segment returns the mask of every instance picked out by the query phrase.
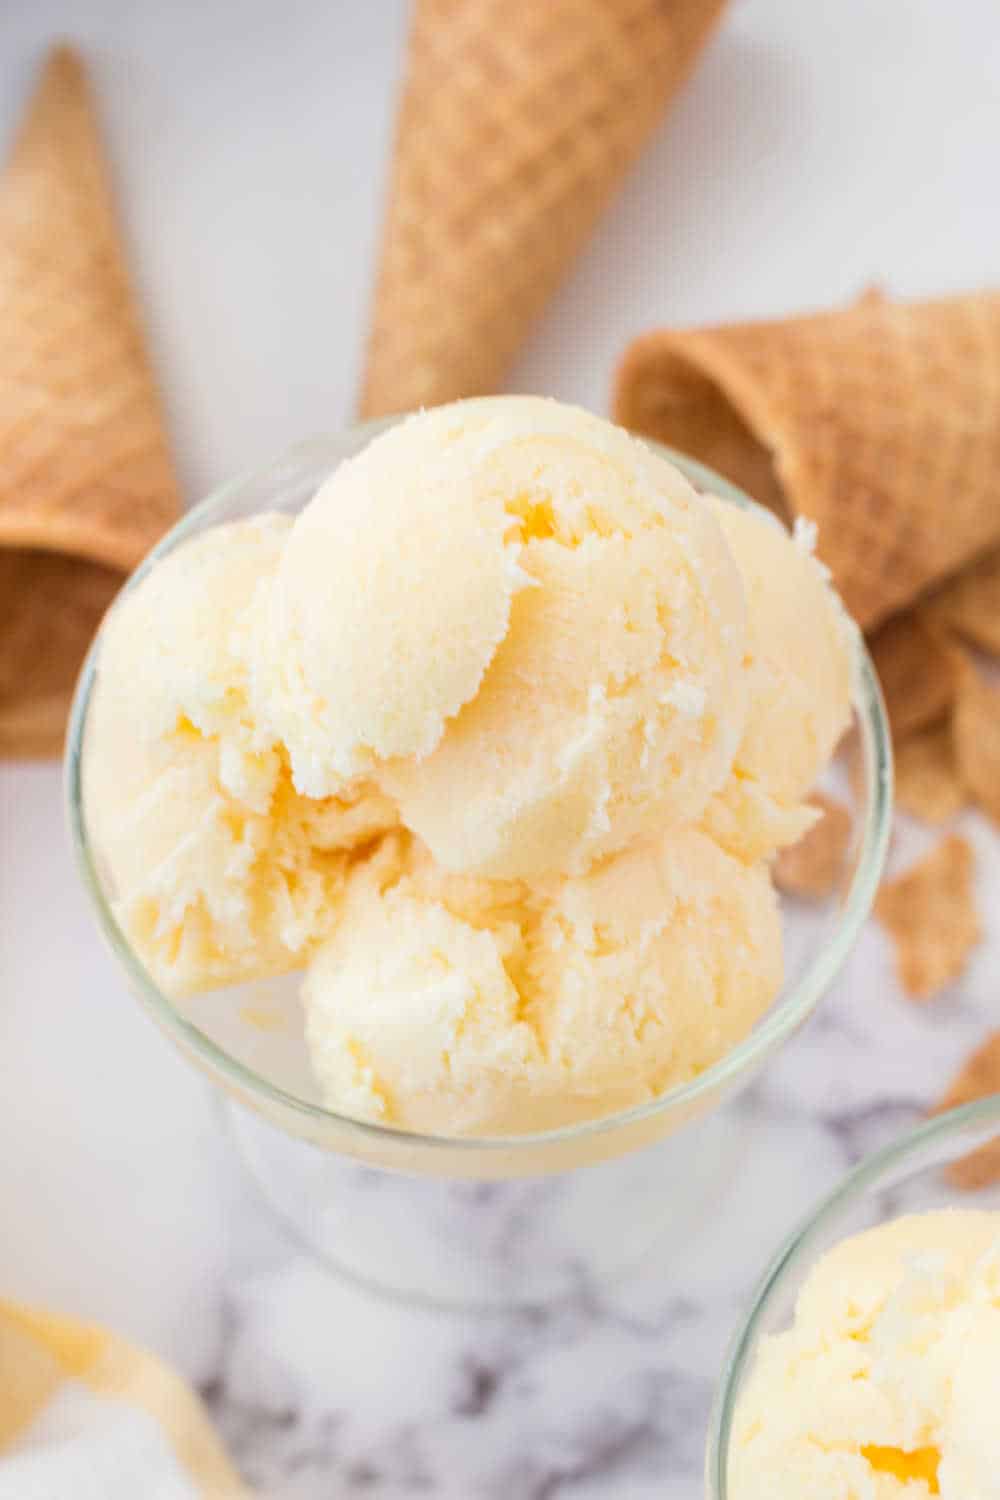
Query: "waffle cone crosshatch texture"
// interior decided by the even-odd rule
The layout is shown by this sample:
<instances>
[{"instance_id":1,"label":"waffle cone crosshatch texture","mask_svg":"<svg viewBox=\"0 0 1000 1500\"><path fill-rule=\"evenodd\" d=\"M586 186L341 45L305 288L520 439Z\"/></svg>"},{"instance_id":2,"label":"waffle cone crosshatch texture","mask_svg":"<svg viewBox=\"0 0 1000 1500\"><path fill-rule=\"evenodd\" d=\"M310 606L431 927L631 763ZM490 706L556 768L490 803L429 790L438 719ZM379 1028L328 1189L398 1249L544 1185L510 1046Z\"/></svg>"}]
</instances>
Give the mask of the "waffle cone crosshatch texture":
<instances>
[{"instance_id":1,"label":"waffle cone crosshatch texture","mask_svg":"<svg viewBox=\"0 0 1000 1500\"><path fill-rule=\"evenodd\" d=\"M179 514L179 502L155 388L130 287L92 100L81 59L63 45L50 53L0 179L0 752L9 755L56 755L61 747L71 691L89 640L122 579Z\"/></svg>"},{"instance_id":2,"label":"waffle cone crosshatch texture","mask_svg":"<svg viewBox=\"0 0 1000 1500\"><path fill-rule=\"evenodd\" d=\"M1000 538L996 479L1000 461L1000 293L985 293L911 304L870 292L845 309L771 322L649 333L631 344L618 371L613 403L618 421L700 458L785 515L803 515L818 524L821 550L853 615L868 630L982 553Z\"/></svg>"},{"instance_id":3,"label":"waffle cone crosshatch texture","mask_svg":"<svg viewBox=\"0 0 1000 1500\"><path fill-rule=\"evenodd\" d=\"M413 10L360 403L363 419L497 390L518 348L688 74L724 9L724 0L499 0L416 0Z\"/></svg>"}]
</instances>

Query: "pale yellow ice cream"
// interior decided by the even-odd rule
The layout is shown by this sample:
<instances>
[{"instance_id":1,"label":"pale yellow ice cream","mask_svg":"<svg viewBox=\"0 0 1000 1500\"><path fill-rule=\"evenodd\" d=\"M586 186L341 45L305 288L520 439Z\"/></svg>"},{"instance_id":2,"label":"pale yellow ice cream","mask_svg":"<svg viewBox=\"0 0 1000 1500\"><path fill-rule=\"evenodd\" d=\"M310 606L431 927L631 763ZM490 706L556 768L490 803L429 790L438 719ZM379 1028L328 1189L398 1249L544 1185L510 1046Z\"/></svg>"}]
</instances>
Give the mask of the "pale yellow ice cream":
<instances>
[{"instance_id":1,"label":"pale yellow ice cream","mask_svg":"<svg viewBox=\"0 0 1000 1500\"><path fill-rule=\"evenodd\" d=\"M708 1067L751 1028L781 985L781 935L777 904L765 867L748 868L692 829L636 846L595 866L585 875L529 884L446 874L416 845L387 872L363 868L352 874L340 920L311 963L303 990L311 1055L327 1104L350 1114L422 1132L502 1134L536 1131L598 1117L648 1100Z\"/></svg>"},{"instance_id":2,"label":"pale yellow ice cream","mask_svg":"<svg viewBox=\"0 0 1000 1500\"><path fill-rule=\"evenodd\" d=\"M512 597L527 585L504 493L481 476L469 451L470 430L476 428L467 406L442 407L396 424L335 471L298 518L263 607L257 685L259 711L289 748L297 786L309 795L323 795L343 780L391 756L424 756L440 741L445 722L473 697L509 625Z\"/></svg>"},{"instance_id":3,"label":"pale yellow ice cream","mask_svg":"<svg viewBox=\"0 0 1000 1500\"><path fill-rule=\"evenodd\" d=\"M813 539L801 525L793 536L770 514L708 497L742 576L747 600L749 697L744 730L727 783L710 804L703 824L724 847L750 861L771 855L777 847L797 841L815 816L802 802L831 757L850 720L856 633L812 548Z\"/></svg>"},{"instance_id":4,"label":"pale yellow ice cream","mask_svg":"<svg viewBox=\"0 0 1000 1500\"><path fill-rule=\"evenodd\" d=\"M997 1500L1000 1484L1000 1213L942 1211L900 1218L840 1243L816 1264L801 1291L792 1328L763 1341L735 1416L730 1459L732 1500L929 1500Z\"/></svg>"},{"instance_id":5,"label":"pale yellow ice cream","mask_svg":"<svg viewBox=\"0 0 1000 1500\"><path fill-rule=\"evenodd\" d=\"M248 710L242 642L245 612L261 579L274 567L291 525L284 516L266 516L204 532L161 561L113 611L103 632L84 757L85 813L89 835L109 887L117 918L143 964L166 992L177 995L298 967L333 917L350 849L364 844L395 821L395 811L381 794L357 784L341 785L338 796L312 803L294 791L284 750L256 726Z\"/></svg>"},{"instance_id":6,"label":"pale yellow ice cream","mask_svg":"<svg viewBox=\"0 0 1000 1500\"><path fill-rule=\"evenodd\" d=\"M259 712L288 747L298 788L320 795L345 774L369 773L398 803L402 818L449 870L531 879L578 868L660 828L693 823L726 778L746 721L745 616L742 583L715 516L674 468L620 429L577 409L533 398L493 398L424 412L392 429L334 475L297 520L266 600Z\"/></svg>"},{"instance_id":7,"label":"pale yellow ice cream","mask_svg":"<svg viewBox=\"0 0 1000 1500\"><path fill-rule=\"evenodd\" d=\"M451 1134L524 1133L609 1114L697 1076L745 1036L781 988L781 925L765 857L809 821L800 804L846 721L850 681L848 631L818 563L778 528L699 497L673 466L611 423L554 402L518 397L464 402L404 420L335 472L293 523L276 514L209 530L160 561L112 614L104 631L85 750L85 818L122 929L158 984L173 995L303 968L308 1043L325 1101L334 1110L414 1130Z\"/></svg>"}]
</instances>

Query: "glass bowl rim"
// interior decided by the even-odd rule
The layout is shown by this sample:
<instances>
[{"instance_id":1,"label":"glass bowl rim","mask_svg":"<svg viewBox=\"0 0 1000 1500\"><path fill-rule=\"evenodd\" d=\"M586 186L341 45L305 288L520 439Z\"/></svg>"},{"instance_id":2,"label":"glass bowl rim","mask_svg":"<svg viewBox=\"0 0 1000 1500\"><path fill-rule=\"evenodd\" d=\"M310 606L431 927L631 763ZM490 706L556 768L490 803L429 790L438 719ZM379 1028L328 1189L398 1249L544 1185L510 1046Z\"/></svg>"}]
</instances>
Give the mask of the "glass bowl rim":
<instances>
[{"instance_id":1,"label":"glass bowl rim","mask_svg":"<svg viewBox=\"0 0 1000 1500\"><path fill-rule=\"evenodd\" d=\"M749 1310L731 1337L725 1353L709 1423L705 1465L708 1500L728 1500L728 1461L732 1424L743 1378L756 1350L758 1328L773 1299L781 1289L787 1276L807 1258L815 1241L844 1208L863 1195L873 1184L921 1153L927 1146L941 1143L974 1127L989 1124L1000 1126L1000 1093L994 1093L920 1122L863 1159L844 1175L783 1241L754 1287Z\"/></svg>"},{"instance_id":2,"label":"glass bowl rim","mask_svg":"<svg viewBox=\"0 0 1000 1500\"><path fill-rule=\"evenodd\" d=\"M245 1095L256 1096L317 1126L331 1125L363 1138L439 1153L516 1151L607 1134L690 1104L733 1081L782 1042L807 1018L842 966L871 907L888 847L892 802L892 760L888 724L875 670L858 631L853 705L866 746L867 808L855 870L835 928L791 991L775 1003L749 1035L698 1076L640 1104L603 1117L543 1131L516 1135L457 1137L416 1133L339 1114L283 1089L229 1053L195 1026L155 984L133 952L104 896L91 851L83 814L82 745L103 625L90 646L75 688L67 733L64 783L69 830L77 869L96 910L100 931L147 1009L174 1040ZM224 522L231 499L249 484L289 482L304 464L330 460L331 470L346 456L336 451L349 439L361 440L351 452L406 415L395 416L353 425L335 434L309 439L290 448L279 460L244 471L191 508L161 539L126 582L111 608L138 585L158 560L206 525ZM671 462L698 487L746 509L766 510L729 481L691 457L648 438L640 439Z\"/></svg>"}]
</instances>

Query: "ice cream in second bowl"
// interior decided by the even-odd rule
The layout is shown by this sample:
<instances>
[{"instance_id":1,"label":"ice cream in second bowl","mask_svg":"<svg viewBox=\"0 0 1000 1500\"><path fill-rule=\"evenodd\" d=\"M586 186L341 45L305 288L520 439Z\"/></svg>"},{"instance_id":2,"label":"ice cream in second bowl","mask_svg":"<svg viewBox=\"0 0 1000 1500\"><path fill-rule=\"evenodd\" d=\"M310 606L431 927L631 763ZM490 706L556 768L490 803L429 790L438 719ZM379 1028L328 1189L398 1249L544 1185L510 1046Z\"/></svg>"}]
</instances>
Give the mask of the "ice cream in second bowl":
<instances>
[{"instance_id":1,"label":"ice cream in second bowl","mask_svg":"<svg viewBox=\"0 0 1000 1500\"><path fill-rule=\"evenodd\" d=\"M949 1208L902 1216L840 1242L816 1263L800 1290L793 1326L762 1341L733 1426L729 1490L734 1500L769 1500L774 1495L815 1496L819 1500L924 1500L939 1494L947 1500L985 1500L996 1494L1000 1439L996 1408L1000 1386L1000 1213Z\"/></svg>"},{"instance_id":2,"label":"ice cream in second bowl","mask_svg":"<svg viewBox=\"0 0 1000 1500\"><path fill-rule=\"evenodd\" d=\"M672 463L620 429L577 409L534 398L486 398L418 414L390 428L334 471L294 520L272 513L208 529L154 564L107 620L100 644L83 775L86 826L122 932L162 991L177 996L301 969L306 1040L324 1104L337 1114L434 1136L518 1136L593 1121L647 1103L703 1074L749 1033L782 987L782 930L768 860L815 816L805 799L849 721L857 638L809 544L765 515L701 496Z\"/></svg>"},{"instance_id":3,"label":"ice cream in second bowl","mask_svg":"<svg viewBox=\"0 0 1000 1500\"><path fill-rule=\"evenodd\" d=\"M1000 1426L996 1419L1000 1372L1000 1188L993 1170L1000 1134L1000 1095L993 1094L922 1123L855 1167L806 1218L779 1251L762 1277L745 1320L734 1336L718 1389L707 1448L706 1493L710 1500L761 1500L780 1495L827 1500L990 1500L1000 1492Z\"/></svg>"}]
</instances>

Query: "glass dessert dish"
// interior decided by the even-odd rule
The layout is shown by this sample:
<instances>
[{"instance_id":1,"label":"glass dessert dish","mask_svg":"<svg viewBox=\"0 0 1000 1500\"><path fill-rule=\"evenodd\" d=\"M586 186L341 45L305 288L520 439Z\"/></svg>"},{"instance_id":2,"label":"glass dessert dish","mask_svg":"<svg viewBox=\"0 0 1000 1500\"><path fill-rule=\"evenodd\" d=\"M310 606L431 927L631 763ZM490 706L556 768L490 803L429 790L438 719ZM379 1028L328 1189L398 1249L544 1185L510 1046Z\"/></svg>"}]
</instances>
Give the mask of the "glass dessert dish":
<instances>
[{"instance_id":1,"label":"glass dessert dish","mask_svg":"<svg viewBox=\"0 0 1000 1500\"><path fill-rule=\"evenodd\" d=\"M891 767L888 735L875 674L859 640L851 728L825 779L851 814L851 841L838 886L826 900L807 904L782 899L787 975L779 996L747 1037L701 1075L638 1107L571 1127L500 1138L419 1135L338 1115L324 1107L308 1063L296 975L172 1001L154 985L117 924L107 879L88 834L81 768L87 751L88 717L102 648L99 635L80 677L70 727L67 758L68 814L79 867L105 937L139 999L181 1051L221 1089L231 1130L268 1200L301 1240L338 1268L385 1290L438 1303L487 1306L544 1301L571 1288L582 1270L611 1275L637 1260L654 1243L681 1244L704 1204L713 1200L740 1141L721 1106L806 1019L841 967L867 914L882 868L889 830ZM135 577L205 528L272 510L297 515L329 474L388 424L379 422L299 446L275 466L235 481L197 507L166 537ZM754 504L726 481L681 455L662 450L696 487L743 507Z\"/></svg>"},{"instance_id":2,"label":"glass dessert dish","mask_svg":"<svg viewBox=\"0 0 1000 1500\"><path fill-rule=\"evenodd\" d=\"M730 1456L736 1414L762 1340L790 1326L799 1292L810 1271L824 1254L841 1241L900 1216L944 1209L1000 1211L1000 1182L980 1182L979 1174L967 1170L957 1182L953 1172L979 1149L1000 1144L1000 1095L994 1095L929 1120L862 1162L824 1200L783 1246L758 1284L748 1317L733 1339L727 1354L711 1419L706 1461L706 1494L710 1500L724 1500L733 1493Z\"/></svg>"}]
</instances>

